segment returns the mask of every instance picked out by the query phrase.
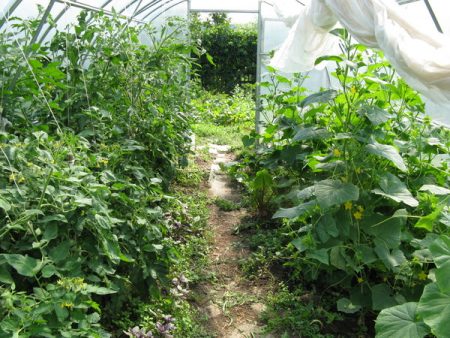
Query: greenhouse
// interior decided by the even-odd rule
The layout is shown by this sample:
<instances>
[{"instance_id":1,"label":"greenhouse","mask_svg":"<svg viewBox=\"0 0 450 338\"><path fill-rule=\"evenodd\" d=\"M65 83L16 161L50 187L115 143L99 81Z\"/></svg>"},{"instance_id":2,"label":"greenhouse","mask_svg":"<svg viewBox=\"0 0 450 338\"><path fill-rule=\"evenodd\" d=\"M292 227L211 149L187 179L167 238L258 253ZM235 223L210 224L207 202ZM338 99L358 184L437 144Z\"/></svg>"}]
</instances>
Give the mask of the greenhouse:
<instances>
[{"instance_id":1,"label":"greenhouse","mask_svg":"<svg viewBox=\"0 0 450 338\"><path fill-rule=\"evenodd\" d=\"M3 0L0 4L0 242L0 338L54 337L279 338L311 337L450 338L450 20L450 4L445 0Z\"/></svg>"}]
</instances>

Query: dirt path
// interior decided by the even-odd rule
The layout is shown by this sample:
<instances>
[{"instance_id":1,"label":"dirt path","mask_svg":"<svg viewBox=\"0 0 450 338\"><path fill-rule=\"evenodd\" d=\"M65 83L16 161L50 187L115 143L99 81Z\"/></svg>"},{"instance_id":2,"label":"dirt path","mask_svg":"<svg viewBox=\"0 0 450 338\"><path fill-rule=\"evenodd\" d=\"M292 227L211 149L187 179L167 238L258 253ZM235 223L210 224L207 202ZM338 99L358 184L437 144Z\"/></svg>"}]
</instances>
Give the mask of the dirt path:
<instances>
[{"instance_id":1,"label":"dirt path","mask_svg":"<svg viewBox=\"0 0 450 338\"><path fill-rule=\"evenodd\" d=\"M239 237L234 234L236 228L247 215L247 211L243 209L232 211L223 211L213 204L210 219L210 224L214 237L211 253L211 265L209 273L214 276L214 282L202 284L197 291L199 296L199 307L208 317L208 331L216 338L264 337L270 337L260 334L262 327L258 319L264 308L263 300L269 288L264 281L249 281L244 278L239 262L248 255L248 251ZM235 202L240 201L240 195L232 185L228 176L220 171L220 163L226 163L232 161L232 155L228 153L228 147L224 146L210 145L210 153L216 158L211 168L209 192L212 198L217 197Z\"/></svg>"}]
</instances>

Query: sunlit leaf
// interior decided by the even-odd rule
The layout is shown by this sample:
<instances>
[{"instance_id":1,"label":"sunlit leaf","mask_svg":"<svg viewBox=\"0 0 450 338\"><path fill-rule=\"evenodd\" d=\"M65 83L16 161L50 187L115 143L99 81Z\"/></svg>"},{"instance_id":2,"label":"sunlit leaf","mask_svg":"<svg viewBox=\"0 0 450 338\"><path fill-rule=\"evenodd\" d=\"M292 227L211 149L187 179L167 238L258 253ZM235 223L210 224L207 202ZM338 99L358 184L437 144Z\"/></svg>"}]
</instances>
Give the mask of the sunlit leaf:
<instances>
[{"instance_id":1,"label":"sunlit leaf","mask_svg":"<svg viewBox=\"0 0 450 338\"><path fill-rule=\"evenodd\" d=\"M325 180L318 182L314 185L315 189L315 194L317 198L319 205L323 208L328 208L334 205L339 205L351 200L356 201L359 197L359 188L351 183L345 183L338 180Z\"/></svg>"},{"instance_id":2,"label":"sunlit leaf","mask_svg":"<svg viewBox=\"0 0 450 338\"><path fill-rule=\"evenodd\" d=\"M397 177L389 173L387 173L380 178L380 185L381 189L376 189L372 190L373 193L389 198L397 202L401 202L412 207L417 207L419 203L412 195L404 183Z\"/></svg>"},{"instance_id":3,"label":"sunlit leaf","mask_svg":"<svg viewBox=\"0 0 450 338\"><path fill-rule=\"evenodd\" d=\"M316 93L315 93L305 98L299 105L302 109L303 108L314 103L324 103L329 101L333 99L337 96L337 91L333 90L326 90Z\"/></svg>"},{"instance_id":4,"label":"sunlit leaf","mask_svg":"<svg viewBox=\"0 0 450 338\"><path fill-rule=\"evenodd\" d=\"M40 270L42 266L42 261L31 257L18 254L2 254L8 264L16 270L20 274L27 277L32 277L36 275Z\"/></svg>"},{"instance_id":5,"label":"sunlit leaf","mask_svg":"<svg viewBox=\"0 0 450 338\"><path fill-rule=\"evenodd\" d=\"M381 311L376 320L375 328L377 333L376 338L421 338L428 334L430 330L422 321L418 319L417 312L417 303L411 302L385 309Z\"/></svg>"},{"instance_id":6,"label":"sunlit leaf","mask_svg":"<svg viewBox=\"0 0 450 338\"><path fill-rule=\"evenodd\" d=\"M403 171L407 171L407 168L401 156L396 148L390 145L386 145L373 141L372 143L367 145L366 148L367 151L375 155L383 157L389 160L398 168Z\"/></svg>"},{"instance_id":7,"label":"sunlit leaf","mask_svg":"<svg viewBox=\"0 0 450 338\"><path fill-rule=\"evenodd\" d=\"M361 306L359 305L354 304L347 298L342 298L337 301L337 307L338 311L346 313L351 314L358 312L361 308Z\"/></svg>"},{"instance_id":8,"label":"sunlit leaf","mask_svg":"<svg viewBox=\"0 0 450 338\"><path fill-rule=\"evenodd\" d=\"M446 292L450 294L450 237L443 235L437 239L430 245L429 249L431 253L436 266L435 274L437 283L441 291Z\"/></svg>"},{"instance_id":9,"label":"sunlit leaf","mask_svg":"<svg viewBox=\"0 0 450 338\"><path fill-rule=\"evenodd\" d=\"M422 317L424 322L432 329L433 334L439 337L447 337L450 330L450 293L441 291L436 283L432 283L425 286L424 290L419 302L417 309L418 315Z\"/></svg>"},{"instance_id":10,"label":"sunlit leaf","mask_svg":"<svg viewBox=\"0 0 450 338\"><path fill-rule=\"evenodd\" d=\"M273 216L273 218L288 218L290 219L298 217L303 215L311 210L316 206L317 206L317 201L313 200L299 205L295 207L289 208L282 208L277 211Z\"/></svg>"},{"instance_id":11,"label":"sunlit leaf","mask_svg":"<svg viewBox=\"0 0 450 338\"><path fill-rule=\"evenodd\" d=\"M450 189L434 185L424 185L418 190L422 191L426 191L432 194L437 195L449 195L450 193Z\"/></svg>"}]
</instances>

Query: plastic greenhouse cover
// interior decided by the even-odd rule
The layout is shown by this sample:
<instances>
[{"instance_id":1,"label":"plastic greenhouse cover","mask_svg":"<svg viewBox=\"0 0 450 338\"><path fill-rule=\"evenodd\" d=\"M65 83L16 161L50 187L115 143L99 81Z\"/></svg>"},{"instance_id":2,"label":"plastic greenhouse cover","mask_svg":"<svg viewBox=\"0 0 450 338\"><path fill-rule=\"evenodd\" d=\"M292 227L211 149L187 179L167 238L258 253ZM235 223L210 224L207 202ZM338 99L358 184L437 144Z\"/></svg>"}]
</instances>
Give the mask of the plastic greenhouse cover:
<instances>
[{"instance_id":1,"label":"plastic greenhouse cover","mask_svg":"<svg viewBox=\"0 0 450 338\"><path fill-rule=\"evenodd\" d=\"M86 9L102 10L108 14L114 12L120 14L129 21L132 17L131 25L152 21L156 27L163 24L165 19L172 16L187 17L188 8L188 4L187 0L130 0L126 1L120 0L57 0L53 1L49 0L11 0L9 1L2 1L0 5L0 18L6 18L7 20L1 29L8 29L10 23L7 18L18 17L25 19L37 18L39 14L39 5L41 8L41 13L52 3L50 13L50 17L55 21L58 29L64 29L76 20L80 12L86 7ZM54 29L44 22L37 41L40 42L50 40L54 33Z\"/></svg>"},{"instance_id":2,"label":"plastic greenhouse cover","mask_svg":"<svg viewBox=\"0 0 450 338\"><path fill-rule=\"evenodd\" d=\"M191 9L207 9L212 11L215 10L254 10L254 11L258 10L258 0L225 0L227 1L221 0L191 0Z\"/></svg>"},{"instance_id":3,"label":"plastic greenhouse cover","mask_svg":"<svg viewBox=\"0 0 450 338\"><path fill-rule=\"evenodd\" d=\"M402 10L405 16L422 25L421 28L424 31L428 30L436 33L436 28L432 19L423 1L409 3L403 6ZM276 47L287 38L288 34L285 34L284 39L280 37L280 33L273 29L274 25L268 23L274 20L273 15L275 11L267 6L263 12L263 20L267 20L263 26L265 28L263 32L264 40L263 53L269 52L265 46ZM309 78L304 84L310 91L314 91L321 87L330 88L335 88L335 84L328 74L333 68L318 70L316 69L308 72ZM428 113L432 116L434 120L450 126L450 117L448 113L450 110L450 104L446 105L442 104L436 104L426 99ZM294 0L285 0L286 5L285 12L285 20L287 24L293 24L292 20L286 20L288 16L296 13L295 6L300 6L295 4ZM441 14L448 13L448 8L450 4L446 1L435 0L431 2L433 6L437 6L434 11ZM448 27L450 24L446 22L447 26L443 26L444 32L449 32ZM287 8L289 3L294 7ZM323 19L323 15L320 17ZM264 69L261 71L264 73Z\"/></svg>"},{"instance_id":4,"label":"plastic greenhouse cover","mask_svg":"<svg viewBox=\"0 0 450 338\"><path fill-rule=\"evenodd\" d=\"M134 20L150 21L160 16L171 16L175 15L187 17L187 0L130 0L126 1L120 0L56 0L52 7L51 14L53 18L58 18L62 26L72 22L73 18L66 15L67 8L73 9L81 7L85 7L98 10L102 9L107 13L115 12L126 17L133 17ZM41 6L45 9L53 2L50 0L11 0L0 3L0 18L4 17L13 16L24 18L35 18L38 12L37 5ZM58 17L62 14L61 18Z\"/></svg>"}]
</instances>

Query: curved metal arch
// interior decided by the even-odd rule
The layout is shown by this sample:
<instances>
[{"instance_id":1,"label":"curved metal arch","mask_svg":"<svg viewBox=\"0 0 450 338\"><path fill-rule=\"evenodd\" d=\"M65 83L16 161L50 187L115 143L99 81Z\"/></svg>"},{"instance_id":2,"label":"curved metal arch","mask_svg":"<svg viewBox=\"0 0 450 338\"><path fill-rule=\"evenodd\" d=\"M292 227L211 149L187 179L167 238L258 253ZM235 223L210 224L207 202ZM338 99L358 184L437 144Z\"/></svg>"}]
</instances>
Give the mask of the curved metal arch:
<instances>
[{"instance_id":1,"label":"curved metal arch","mask_svg":"<svg viewBox=\"0 0 450 338\"><path fill-rule=\"evenodd\" d=\"M155 8L153 8L140 19L144 22L149 16L153 14L157 11L162 8L165 8L161 12L151 19L148 21L152 22L160 16L165 12L185 2L188 2L188 0L167 0L163 2L163 0L158 1L158 3L164 2ZM177 2L175 3L172 2Z\"/></svg>"},{"instance_id":2,"label":"curved metal arch","mask_svg":"<svg viewBox=\"0 0 450 338\"><path fill-rule=\"evenodd\" d=\"M10 5L5 7L4 16L1 18L0 23L0 28L2 27L15 10L20 4L21 4L22 0L17 0L11 4Z\"/></svg>"},{"instance_id":3,"label":"curved metal arch","mask_svg":"<svg viewBox=\"0 0 450 338\"><path fill-rule=\"evenodd\" d=\"M138 15L139 15L146 11L155 5L156 5L160 2L164 0L153 0L147 4L135 14Z\"/></svg>"},{"instance_id":4,"label":"curved metal arch","mask_svg":"<svg viewBox=\"0 0 450 338\"><path fill-rule=\"evenodd\" d=\"M77 0L72 1L64 0L59 0L57 1L66 5L54 19L55 23L59 22L59 21L69 9L76 5L81 8L98 11L103 11L109 15L113 15L113 13L104 9L104 8L114 0L108 0L103 3L100 7L93 7L87 8L82 2L78 3ZM131 6L137 2L140 1L139 5L136 8L132 16L131 17L125 16L131 20L136 20L134 19L136 11L140 6L143 0L133 0L127 4L127 5L117 12L120 15L125 11ZM49 27L43 34L38 42L42 43L43 41L53 29L53 27Z\"/></svg>"}]
</instances>

